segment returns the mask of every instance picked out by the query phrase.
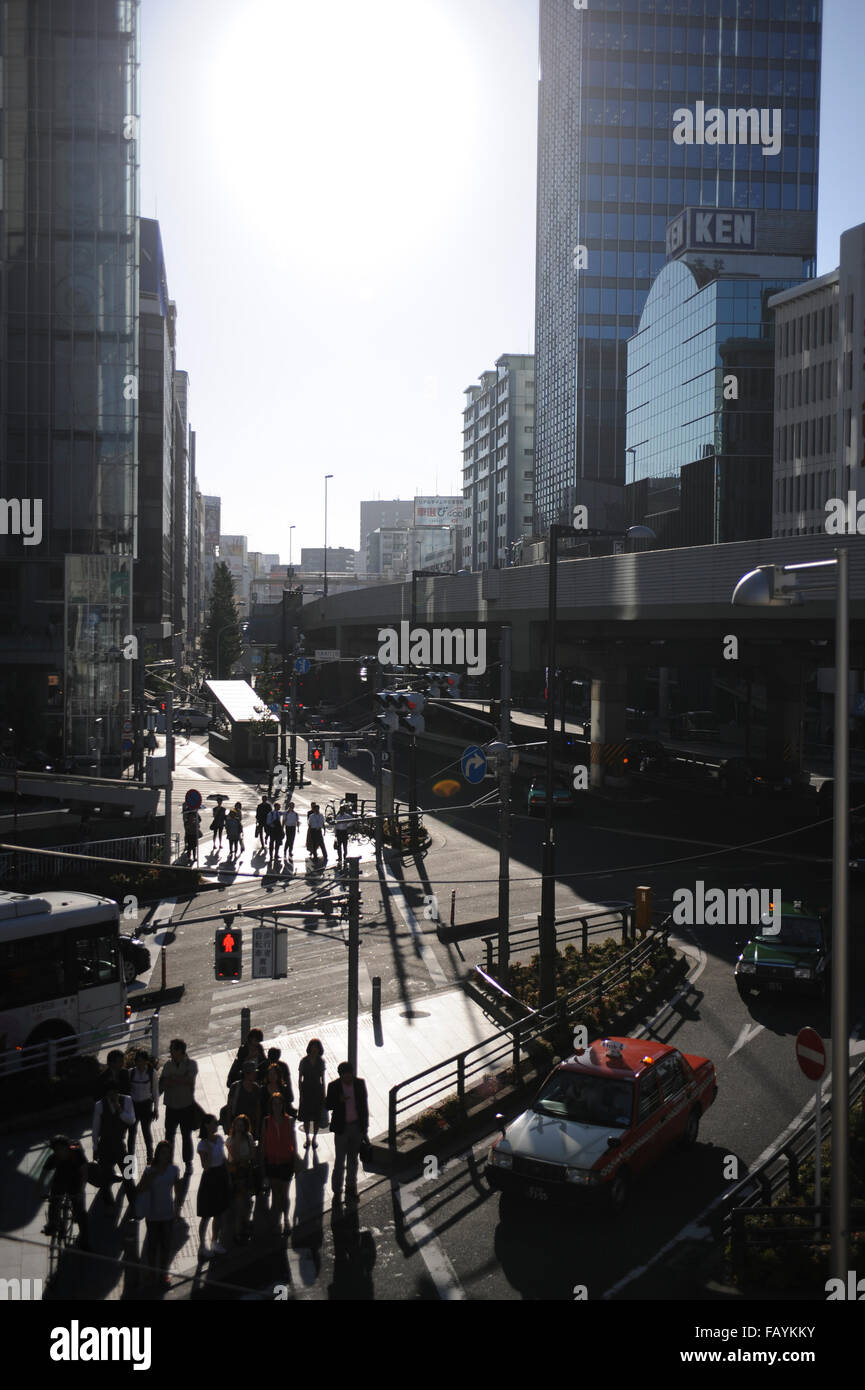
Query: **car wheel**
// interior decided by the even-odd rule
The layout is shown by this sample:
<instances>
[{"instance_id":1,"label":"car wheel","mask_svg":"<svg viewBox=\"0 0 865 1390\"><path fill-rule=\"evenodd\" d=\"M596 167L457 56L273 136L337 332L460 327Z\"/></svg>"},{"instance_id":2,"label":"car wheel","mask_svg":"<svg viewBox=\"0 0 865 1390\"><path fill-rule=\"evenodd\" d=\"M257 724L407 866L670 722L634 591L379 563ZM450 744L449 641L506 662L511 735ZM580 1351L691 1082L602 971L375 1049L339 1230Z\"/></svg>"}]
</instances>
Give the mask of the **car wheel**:
<instances>
[{"instance_id":1,"label":"car wheel","mask_svg":"<svg viewBox=\"0 0 865 1390\"><path fill-rule=\"evenodd\" d=\"M695 1146L698 1138L701 1115L701 1109L696 1105L689 1114L687 1123L682 1142L685 1148L691 1148Z\"/></svg>"},{"instance_id":2,"label":"car wheel","mask_svg":"<svg viewBox=\"0 0 865 1390\"><path fill-rule=\"evenodd\" d=\"M510 1192L502 1192L500 1198L499 1215L501 1221L508 1222L517 1219L521 1214L524 1208L524 1203L517 1194Z\"/></svg>"},{"instance_id":3,"label":"car wheel","mask_svg":"<svg viewBox=\"0 0 865 1390\"><path fill-rule=\"evenodd\" d=\"M615 1216L623 1210L627 1203L630 1189L630 1176L627 1169L620 1169L611 1183L608 1193L608 1202L611 1213Z\"/></svg>"},{"instance_id":4,"label":"car wheel","mask_svg":"<svg viewBox=\"0 0 865 1390\"><path fill-rule=\"evenodd\" d=\"M123 975L124 981L127 986L134 982L137 976L137 973L134 962L129 958L124 958L122 964Z\"/></svg>"}]
</instances>

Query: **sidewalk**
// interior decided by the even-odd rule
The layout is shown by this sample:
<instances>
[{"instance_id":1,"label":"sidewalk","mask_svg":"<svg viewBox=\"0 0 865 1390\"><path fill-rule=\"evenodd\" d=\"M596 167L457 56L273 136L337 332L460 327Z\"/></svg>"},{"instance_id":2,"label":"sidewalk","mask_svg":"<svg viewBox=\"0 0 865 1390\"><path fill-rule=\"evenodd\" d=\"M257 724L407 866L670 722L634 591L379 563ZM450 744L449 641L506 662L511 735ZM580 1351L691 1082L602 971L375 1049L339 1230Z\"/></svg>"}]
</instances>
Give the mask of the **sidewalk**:
<instances>
[{"instance_id":1,"label":"sidewalk","mask_svg":"<svg viewBox=\"0 0 865 1390\"><path fill-rule=\"evenodd\" d=\"M371 1139L387 1131L389 1087L492 1034L496 1027L460 988L450 988L437 995L420 997L414 1007L403 1002L382 1010L380 1033L374 1028L371 1013L358 1017L358 1073L368 1084ZM7 1136L0 1173L0 1233L21 1238L22 1243L0 1239L0 1278L48 1279L48 1240L40 1233L46 1214L37 1179L50 1133L58 1128L83 1141L88 1158L92 1152L89 1114L47 1130ZM126 1200L117 1203L119 1210L106 1211L90 1186L87 1190L93 1252L109 1258L91 1261L74 1251L67 1255L71 1298L119 1300L125 1289L124 1270L113 1261L139 1259L145 1233L143 1223L122 1220ZM303 1127L298 1125L299 1171L291 1186L289 1215L293 1225L322 1222L331 1207L330 1175L334 1158L333 1135L320 1133L317 1149L304 1149ZM192 1275L199 1264L198 1218L195 1204L202 1170L197 1155L182 1199L170 1269L176 1274ZM225 1082L235 1051L195 1057L200 1069L196 1097L206 1112L217 1114L227 1098ZM328 1081L335 1079L338 1063L346 1058L346 1020L321 1024L316 1031L324 1046ZM293 1088L297 1096L297 1068L312 1032L308 1029L265 1038L265 1046L278 1045L291 1071ZM219 1281L221 1261L236 1266L238 1249L251 1255L260 1236L268 1236L265 1214L256 1210L256 1230L251 1244L234 1248L229 1215L223 1240L228 1254L215 1258L206 1266ZM359 1190L381 1179L358 1168ZM145 1162L144 1144L139 1132L136 1157L140 1174ZM154 1127L154 1142L163 1136L163 1108ZM183 1171L179 1136L175 1141L175 1161ZM304 1262L304 1251L294 1251L292 1257ZM426 1105L418 1105L406 1114L418 1114Z\"/></svg>"}]
</instances>

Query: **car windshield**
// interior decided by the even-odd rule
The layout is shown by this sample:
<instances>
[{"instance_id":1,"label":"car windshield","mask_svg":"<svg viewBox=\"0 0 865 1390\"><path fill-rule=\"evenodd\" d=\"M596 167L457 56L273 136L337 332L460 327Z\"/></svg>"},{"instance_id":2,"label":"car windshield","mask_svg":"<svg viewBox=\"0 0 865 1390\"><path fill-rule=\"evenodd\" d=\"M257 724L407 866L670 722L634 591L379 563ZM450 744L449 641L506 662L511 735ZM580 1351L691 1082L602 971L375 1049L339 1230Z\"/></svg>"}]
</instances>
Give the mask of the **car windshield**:
<instances>
[{"instance_id":1,"label":"car windshield","mask_svg":"<svg viewBox=\"0 0 865 1390\"><path fill-rule=\"evenodd\" d=\"M569 1072L557 1072L545 1083L534 1102L533 1110L538 1113L605 1128L626 1128L630 1125L633 1107L633 1082L611 1080L597 1076L587 1076Z\"/></svg>"},{"instance_id":2,"label":"car windshield","mask_svg":"<svg viewBox=\"0 0 865 1390\"><path fill-rule=\"evenodd\" d=\"M803 947L819 947L822 943L820 924L817 920L783 916L778 926L764 924L761 929L759 940L767 943Z\"/></svg>"}]
</instances>

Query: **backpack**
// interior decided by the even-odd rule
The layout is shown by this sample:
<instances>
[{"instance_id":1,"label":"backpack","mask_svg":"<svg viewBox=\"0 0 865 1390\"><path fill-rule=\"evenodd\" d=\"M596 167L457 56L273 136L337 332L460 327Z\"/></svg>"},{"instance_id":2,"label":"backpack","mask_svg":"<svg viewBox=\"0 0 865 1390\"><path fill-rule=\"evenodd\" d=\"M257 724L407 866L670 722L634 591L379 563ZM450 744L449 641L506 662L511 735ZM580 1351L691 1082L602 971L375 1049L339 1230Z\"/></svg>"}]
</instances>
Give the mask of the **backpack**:
<instances>
[{"instance_id":1,"label":"backpack","mask_svg":"<svg viewBox=\"0 0 865 1390\"><path fill-rule=\"evenodd\" d=\"M198 813L193 810L189 809L183 812L183 822L184 828L187 834L193 834L197 832L198 826Z\"/></svg>"}]
</instances>

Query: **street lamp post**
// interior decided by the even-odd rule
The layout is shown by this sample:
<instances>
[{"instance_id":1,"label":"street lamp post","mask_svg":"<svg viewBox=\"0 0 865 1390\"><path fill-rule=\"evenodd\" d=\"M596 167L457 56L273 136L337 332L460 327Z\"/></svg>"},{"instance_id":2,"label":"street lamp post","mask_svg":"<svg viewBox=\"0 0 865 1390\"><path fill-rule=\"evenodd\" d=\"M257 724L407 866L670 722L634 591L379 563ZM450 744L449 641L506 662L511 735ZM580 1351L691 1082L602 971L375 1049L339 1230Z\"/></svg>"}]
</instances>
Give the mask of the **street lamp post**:
<instances>
[{"instance_id":1,"label":"street lamp post","mask_svg":"<svg viewBox=\"0 0 865 1390\"><path fill-rule=\"evenodd\" d=\"M328 490L327 486L328 482L335 475L329 474L325 476L324 534L324 553L323 576L323 597L326 598L328 593L327 578L327 500Z\"/></svg>"},{"instance_id":2,"label":"street lamp post","mask_svg":"<svg viewBox=\"0 0 865 1390\"><path fill-rule=\"evenodd\" d=\"M292 531L297 528L292 524L289 528L289 551L288 576L289 580L293 578L292 553Z\"/></svg>"},{"instance_id":3,"label":"street lamp post","mask_svg":"<svg viewBox=\"0 0 865 1390\"><path fill-rule=\"evenodd\" d=\"M732 602L739 605L774 606L802 603L802 594L783 576L805 570L836 567L834 741L832 959L831 988L832 1090L831 1275L846 1282L848 1260L849 1182L849 1009L848 986L849 941L848 914L849 844L848 764L849 744L849 592L847 549L838 547L834 559L777 566L761 566L742 577L734 589Z\"/></svg>"}]
</instances>

